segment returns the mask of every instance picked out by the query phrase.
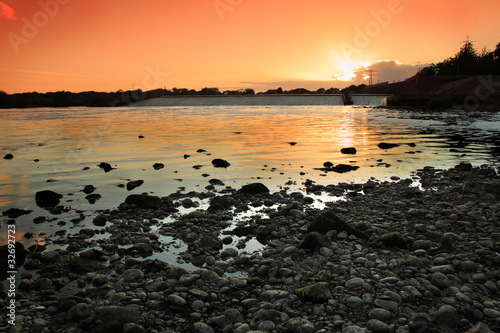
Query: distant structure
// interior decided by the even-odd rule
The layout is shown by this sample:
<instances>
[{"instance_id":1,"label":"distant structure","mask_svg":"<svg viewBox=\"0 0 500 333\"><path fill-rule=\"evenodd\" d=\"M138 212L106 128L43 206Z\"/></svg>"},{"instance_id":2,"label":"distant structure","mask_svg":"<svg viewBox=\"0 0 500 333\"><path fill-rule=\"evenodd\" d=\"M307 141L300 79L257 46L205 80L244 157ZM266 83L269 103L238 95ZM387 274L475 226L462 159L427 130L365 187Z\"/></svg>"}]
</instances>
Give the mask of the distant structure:
<instances>
[{"instance_id":1,"label":"distant structure","mask_svg":"<svg viewBox=\"0 0 500 333\"><path fill-rule=\"evenodd\" d=\"M373 73L376 73L376 71L374 72L372 68L370 68L369 73L369 84L367 85L372 86L373 84L373 75L374 77Z\"/></svg>"}]
</instances>

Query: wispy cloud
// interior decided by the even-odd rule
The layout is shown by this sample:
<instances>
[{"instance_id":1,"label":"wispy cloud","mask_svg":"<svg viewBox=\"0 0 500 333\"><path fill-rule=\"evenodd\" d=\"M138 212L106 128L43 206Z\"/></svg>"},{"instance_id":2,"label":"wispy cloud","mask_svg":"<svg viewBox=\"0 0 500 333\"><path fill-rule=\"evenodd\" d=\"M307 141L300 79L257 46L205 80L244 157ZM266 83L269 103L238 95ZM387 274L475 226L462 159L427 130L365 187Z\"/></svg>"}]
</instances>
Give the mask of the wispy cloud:
<instances>
[{"instance_id":1,"label":"wispy cloud","mask_svg":"<svg viewBox=\"0 0 500 333\"><path fill-rule=\"evenodd\" d=\"M1 17L5 17L8 20L17 20L18 18L13 8L2 2L0 2L0 15Z\"/></svg>"}]
</instances>

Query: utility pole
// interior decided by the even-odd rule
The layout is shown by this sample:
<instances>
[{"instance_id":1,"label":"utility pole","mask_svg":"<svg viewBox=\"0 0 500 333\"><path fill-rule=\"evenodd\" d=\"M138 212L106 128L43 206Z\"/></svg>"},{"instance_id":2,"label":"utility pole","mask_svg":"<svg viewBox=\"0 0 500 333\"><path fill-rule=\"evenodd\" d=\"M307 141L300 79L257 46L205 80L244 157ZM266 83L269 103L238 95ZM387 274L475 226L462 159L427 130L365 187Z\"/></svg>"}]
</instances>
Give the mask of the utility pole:
<instances>
[{"instance_id":1,"label":"utility pole","mask_svg":"<svg viewBox=\"0 0 500 333\"><path fill-rule=\"evenodd\" d=\"M373 84L373 75L374 77L373 73L376 73L376 71L374 72L372 68L370 68L369 73L369 86L372 86Z\"/></svg>"}]
</instances>

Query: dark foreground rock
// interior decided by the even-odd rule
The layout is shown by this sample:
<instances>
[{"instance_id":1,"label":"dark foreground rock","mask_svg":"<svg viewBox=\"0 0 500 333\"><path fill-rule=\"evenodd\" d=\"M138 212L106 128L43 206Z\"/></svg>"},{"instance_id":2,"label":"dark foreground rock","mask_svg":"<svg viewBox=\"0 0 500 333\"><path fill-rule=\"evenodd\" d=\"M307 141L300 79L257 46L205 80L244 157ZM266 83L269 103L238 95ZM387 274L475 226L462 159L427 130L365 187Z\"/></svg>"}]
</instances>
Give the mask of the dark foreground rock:
<instances>
[{"instance_id":1,"label":"dark foreground rock","mask_svg":"<svg viewBox=\"0 0 500 333\"><path fill-rule=\"evenodd\" d=\"M218 158L217 159L213 159L212 162L211 162L214 167L219 168L226 168L230 166L231 165L228 161Z\"/></svg>"},{"instance_id":2,"label":"dark foreground rock","mask_svg":"<svg viewBox=\"0 0 500 333\"><path fill-rule=\"evenodd\" d=\"M20 304L16 330L20 332L237 332L378 332L401 333L426 332L500 332L500 234L498 227L500 204L495 194L484 190L484 184L499 185L500 178L494 168L458 166L449 170L427 168L414 172L421 186L414 186L412 180L379 183L318 185L308 182L306 186L324 198L362 189L364 193L337 201L323 200L324 209L315 208L316 198L300 192L244 192L228 188L222 196L211 192L174 193L163 198L145 195L131 195L118 209L101 211L94 220L98 226L69 229L65 237L48 237L48 248L33 248L20 276L17 297ZM8 297L0 297L0 310L5 314ZM192 209L198 201L214 207L210 209ZM185 206L188 201L191 211L181 214L175 207ZM13 328L5 320L0 325L0 331L9 331ZM465 183L482 184L478 190L471 190ZM245 247L246 242L252 242L255 251ZM50 241L57 242L57 249L50 248Z\"/></svg>"},{"instance_id":3,"label":"dark foreground rock","mask_svg":"<svg viewBox=\"0 0 500 333\"><path fill-rule=\"evenodd\" d=\"M36 203L38 206L43 208L56 206L60 203L60 199L64 196L61 194L57 193L50 190L44 190L36 193L35 197Z\"/></svg>"}]
</instances>

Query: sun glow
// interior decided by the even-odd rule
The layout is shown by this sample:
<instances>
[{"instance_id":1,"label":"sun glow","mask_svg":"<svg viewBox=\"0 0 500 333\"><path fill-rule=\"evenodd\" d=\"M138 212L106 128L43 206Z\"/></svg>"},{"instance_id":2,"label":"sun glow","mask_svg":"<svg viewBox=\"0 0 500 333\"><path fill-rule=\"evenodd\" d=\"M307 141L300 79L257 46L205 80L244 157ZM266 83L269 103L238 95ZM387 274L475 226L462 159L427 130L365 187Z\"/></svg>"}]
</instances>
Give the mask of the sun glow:
<instances>
[{"instance_id":1,"label":"sun glow","mask_svg":"<svg viewBox=\"0 0 500 333\"><path fill-rule=\"evenodd\" d=\"M341 72L333 75L333 80L338 81L353 81L357 77L358 73L365 71L373 63L369 62L362 62L356 63L344 61L339 61L341 62L337 62L337 66L340 68ZM363 79L369 78L369 76L363 73Z\"/></svg>"}]
</instances>

